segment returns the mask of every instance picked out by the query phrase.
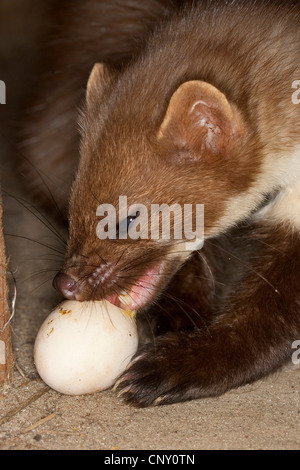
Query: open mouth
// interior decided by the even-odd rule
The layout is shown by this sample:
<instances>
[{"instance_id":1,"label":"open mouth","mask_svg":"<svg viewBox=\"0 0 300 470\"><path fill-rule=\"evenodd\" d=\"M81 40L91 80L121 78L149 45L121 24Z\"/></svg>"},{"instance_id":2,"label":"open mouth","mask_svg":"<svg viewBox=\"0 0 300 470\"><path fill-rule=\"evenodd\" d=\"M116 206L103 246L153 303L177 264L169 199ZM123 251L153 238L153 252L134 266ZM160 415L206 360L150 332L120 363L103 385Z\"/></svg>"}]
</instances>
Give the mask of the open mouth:
<instances>
[{"instance_id":1,"label":"open mouth","mask_svg":"<svg viewBox=\"0 0 300 470\"><path fill-rule=\"evenodd\" d=\"M151 302L157 291L157 288L159 284L163 270L164 262L160 262L148 269L134 284L129 290L123 291L118 295L117 294L113 295L107 297L107 300L117 306L126 310L132 310L136 311L144 307Z\"/></svg>"}]
</instances>

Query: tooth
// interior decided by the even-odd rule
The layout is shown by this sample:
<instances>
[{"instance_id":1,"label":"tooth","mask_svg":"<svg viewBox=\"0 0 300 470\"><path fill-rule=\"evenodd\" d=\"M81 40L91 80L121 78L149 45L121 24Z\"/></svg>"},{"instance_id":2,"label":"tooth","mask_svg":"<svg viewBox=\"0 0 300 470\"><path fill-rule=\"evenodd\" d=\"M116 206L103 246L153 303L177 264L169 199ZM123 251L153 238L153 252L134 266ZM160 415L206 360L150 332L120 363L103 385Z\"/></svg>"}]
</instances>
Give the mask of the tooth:
<instances>
[{"instance_id":1,"label":"tooth","mask_svg":"<svg viewBox=\"0 0 300 470\"><path fill-rule=\"evenodd\" d=\"M118 298L122 305L123 304L125 306L131 305L130 304L132 300L130 295L126 293L125 294L121 293Z\"/></svg>"}]
</instances>

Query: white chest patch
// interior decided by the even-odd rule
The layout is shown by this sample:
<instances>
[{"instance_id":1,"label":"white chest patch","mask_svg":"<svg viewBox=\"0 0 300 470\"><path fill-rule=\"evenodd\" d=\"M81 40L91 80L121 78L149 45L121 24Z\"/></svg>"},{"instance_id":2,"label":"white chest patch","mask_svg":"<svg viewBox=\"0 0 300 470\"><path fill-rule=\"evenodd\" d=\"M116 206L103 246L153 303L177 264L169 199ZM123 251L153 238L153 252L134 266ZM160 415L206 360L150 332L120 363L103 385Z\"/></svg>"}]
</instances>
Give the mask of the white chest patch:
<instances>
[{"instance_id":1,"label":"white chest patch","mask_svg":"<svg viewBox=\"0 0 300 470\"><path fill-rule=\"evenodd\" d=\"M274 201L267 206L258 213L256 217L260 218L266 219L272 223L287 225L296 230L300 230L300 181L298 184L290 187L287 187L281 191Z\"/></svg>"},{"instance_id":2,"label":"white chest patch","mask_svg":"<svg viewBox=\"0 0 300 470\"><path fill-rule=\"evenodd\" d=\"M264 196L277 189L281 190L275 200L256 214L256 219L266 219L271 223L288 225L296 230L300 230L300 145L297 145L293 151L288 153L276 155L267 155L263 164L259 175L252 187L237 197L234 197L228 200L225 213L219 221L218 225L209 236L217 234L231 227L245 218L250 216L252 211L263 201Z\"/></svg>"}]
</instances>

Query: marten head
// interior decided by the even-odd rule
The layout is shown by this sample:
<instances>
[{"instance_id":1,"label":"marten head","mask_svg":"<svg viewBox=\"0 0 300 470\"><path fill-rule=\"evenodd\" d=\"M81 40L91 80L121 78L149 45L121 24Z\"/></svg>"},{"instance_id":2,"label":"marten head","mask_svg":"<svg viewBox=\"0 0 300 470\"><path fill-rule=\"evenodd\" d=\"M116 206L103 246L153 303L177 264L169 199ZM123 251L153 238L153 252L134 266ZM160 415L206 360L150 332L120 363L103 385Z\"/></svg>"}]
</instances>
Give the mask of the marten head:
<instances>
[{"instance_id":1,"label":"marten head","mask_svg":"<svg viewBox=\"0 0 300 470\"><path fill-rule=\"evenodd\" d=\"M257 167L251 136L241 112L220 90L211 84L200 80L183 80L178 77L170 82L156 73L153 78L144 75L141 64L138 71L132 67L117 77L101 64L96 64L92 72L87 87L86 105L80 121L82 137L80 164L70 199L70 238L64 266L53 282L56 287L68 299L86 300L106 298L118 305L126 305L135 310L145 307L155 300L176 272L195 250L201 247L197 236L194 245L183 230L181 238L173 236L180 223L171 210L170 220L170 238L153 237L154 214L150 211L155 204L181 209L188 205L194 215L192 226L195 230L196 205L204 205L204 237L212 237L223 232L241 217L241 211L248 212L250 208L235 209L235 199L251 186ZM143 236L137 239L130 236L130 232L143 232ZM120 208L120 201L126 201L128 211ZM161 212L158 219L161 223L163 217ZM107 226L106 236L104 219Z\"/></svg>"}]
</instances>

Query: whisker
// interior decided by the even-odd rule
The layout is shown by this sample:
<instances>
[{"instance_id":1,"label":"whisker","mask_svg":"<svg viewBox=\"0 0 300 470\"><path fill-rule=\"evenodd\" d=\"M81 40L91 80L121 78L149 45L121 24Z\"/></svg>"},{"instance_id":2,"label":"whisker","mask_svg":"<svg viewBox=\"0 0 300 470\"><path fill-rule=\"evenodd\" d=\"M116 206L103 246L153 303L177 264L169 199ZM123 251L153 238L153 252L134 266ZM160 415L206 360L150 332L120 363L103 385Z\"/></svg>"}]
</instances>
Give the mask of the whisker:
<instances>
[{"instance_id":1,"label":"whisker","mask_svg":"<svg viewBox=\"0 0 300 470\"><path fill-rule=\"evenodd\" d=\"M128 247L126 247L123 251L115 264L115 267L118 265L121 260L121 259L125 253L128 249Z\"/></svg>"},{"instance_id":2,"label":"whisker","mask_svg":"<svg viewBox=\"0 0 300 470\"><path fill-rule=\"evenodd\" d=\"M47 268L49 269L45 269L37 271L36 271L27 276L23 279L18 282L23 283L33 279L34 277L39 276L42 274L53 272L53 273L57 273L57 269L51 268Z\"/></svg>"},{"instance_id":3,"label":"whisker","mask_svg":"<svg viewBox=\"0 0 300 470\"><path fill-rule=\"evenodd\" d=\"M175 275L173 271L168 272L167 270L164 274L164 275L168 275L173 276L177 278L178 277L186 278L186 274L178 272ZM211 277L202 276L198 275L193 275L194 278L200 280L198 279L205 281L211 281ZM132 276L129 275L125 276L118 276L118 279L132 279L136 280L136 278L137 276L130 275ZM227 285L225 283L214 280L214 284L217 285L223 286ZM152 273L148 275L152 277L157 276L155 277L160 276L162 275L159 273Z\"/></svg>"},{"instance_id":4,"label":"whisker","mask_svg":"<svg viewBox=\"0 0 300 470\"><path fill-rule=\"evenodd\" d=\"M151 263L157 259L161 259L163 257L162 256L161 252L158 252L156 257L153 256L153 252L148 252L139 256L138 258L134 259L126 264L121 270L120 268L120 272L127 271L125 272L135 269L145 263L146 262L140 258L142 258L146 257L146 261L147 261L147 257Z\"/></svg>"},{"instance_id":5,"label":"whisker","mask_svg":"<svg viewBox=\"0 0 300 470\"><path fill-rule=\"evenodd\" d=\"M185 309L184 304L191 309L198 318L201 318L201 316L197 310L193 308L183 300L178 298L171 294L167 291L164 291L160 294L163 296L174 301L175 301L178 306L184 313L189 319L194 326L195 327L197 326L191 317ZM144 287L149 291L151 291L151 290L155 291L156 289L149 281L149 285ZM136 293L134 290L135 287L139 287L135 284L133 284L133 285L130 289L130 293ZM140 293L139 293L139 295L144 295ZM125 290L127 289L122 288Z\"/></svg>"},{"instance_id":6,"label":"whisker","mask_svg":"<svg viewBox=\"0 0 300 470\"><path fill-rule=\"evenodd\" d=\"M65 253L59 250L58 248L48 244L41 242L37 240L32 239L28 237L10 233L4 232L4 235L7 237L13 237L27 240L37 244L43 246L64 256Z\"/></svg>"},{"instance_id":7,"label":"whisker","mask_svg":"<svg viewBox=\"0 0 300 470\"><path fill-rule=\"evenodd\" d=\"M29 291L32 293L34 292L47 283L51 281L52 281L53 277L54 276L52 276L48 278L41 283L39 285Z\"/></svg>"},{"instance_id":8,"label":"whisker","mask_svg":"<svg viewBox=\"0 0 300 470\"><path fill-rule=\"evenodd\" d=\"M201 260L205 265L210 275L210 279L212 283L213 287L213 292L215 295L216 291L216 282L212 271L206 258L198 251L197 252L198 258L199 256Z\"/></svg>"},{"instance_id":9,"label":"whisker","mask_svg":"<svg viewBox=\"0 0 300 470\"><path fill-rule=\"evenodd\" d=\"M109 265L108 264L104 258L100 255L98 251L95 251L96 255L100 258L98 259L102 259L101 260L105 265Z\"/></svg>"},{"instance_id":10,"label":"whisker","mask_svg":"<svg viewBox=\"0 0 300 470\"><path fill-rule=\"evenodd\" d=\"M35 207L33 208L35 209L31 208L29 203L22 198L21 198L17 196L13 195L5 190L3 190L3 193L17 201L19 204L27 210L43 224L64 246L65 247L67 243L63 236L59 233L55 227L49 220L45 219L45 218L44 214ZM37 215L34 211L35 210L40 216Z\"/></svg>"},{"instance_id":11,"label":"whisker","mask_svg":"<svg viewBox=\"0 0 300 470\"><path fill-rule=\"evenodd\" d=\"M247 263L243 261L238 257L231 252L222 247L223 246L216 245L211 242L209 242L212 246L216 246L223 251L228 254L232 257L236 259L240 264L246 267L250 271L255 274L263 280L273 289L275 293L279 294L279 292L273 284L269 281L261 274L253 268Z\"/></svg>"},{"instance_id":12,"label":"whisker","mask_svg":"<svg viewBox=\"0 0 300 470\"><path fill-rule=\"evenodd\" d=\"M60 255L56 253L50 253L46 255L39 254L39 256L38 260L41 261L47 261L53 263L53 262L57 262L58 264L58 257L59 259L59 266L61 266L61 255ZM36 256L35 258L26 258L26 261L31 261L36 262L37 260ZM52 258L48 257L50 258L44 257L46 256L52 256Z\"/></svg>"},{"instance_id":13,"label":"whisker","mask_svg":"<svg viewBox=\"0 0 300 470\"><path fill-rule=\"evenodd\" d=\"M44 185L48 193L49 199L57 213L61 219L61 220L65 220L65 216L62 213L45 179L45 177L49 178L49 176L42 172L42 170L36 167L21 151L8 137L2 134L2 135L8 143L19 156L35 171Z\"/></svg>"}]
</instances>

